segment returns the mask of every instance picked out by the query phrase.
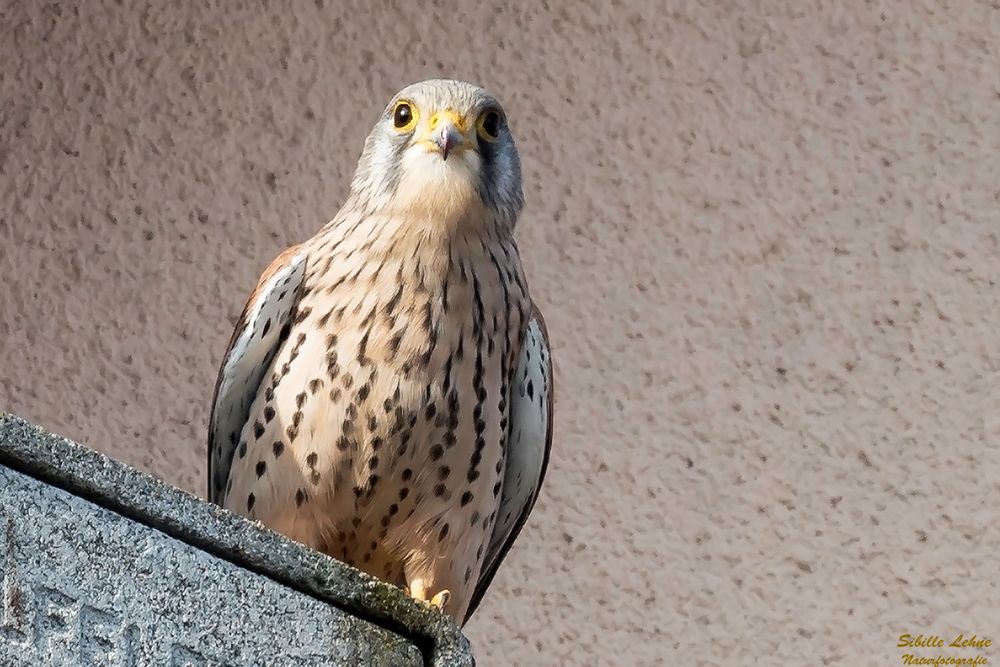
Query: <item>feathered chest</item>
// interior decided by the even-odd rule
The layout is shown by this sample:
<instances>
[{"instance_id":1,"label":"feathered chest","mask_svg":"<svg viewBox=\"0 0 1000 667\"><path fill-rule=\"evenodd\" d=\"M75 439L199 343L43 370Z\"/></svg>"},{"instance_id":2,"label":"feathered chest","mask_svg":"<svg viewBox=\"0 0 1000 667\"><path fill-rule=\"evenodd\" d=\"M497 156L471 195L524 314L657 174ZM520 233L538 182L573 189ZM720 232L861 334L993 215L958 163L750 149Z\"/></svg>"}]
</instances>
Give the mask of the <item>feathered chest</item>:
<instances>
[{"instance_id":1,"label":"feathered chest","mask_svg":"<svg viewBox=\"0 0 1000 667\"><path fill-rule=\"evenodd\" d=\"M483 356L512 357L523 333L528 300L514 243L488 244L453 243L443 248L404 248L379 254L348 250L311 257L294 321L323 335L323 350L327 364L349 371L394 371L404 379L443 372L450 358L452 363L475 355L481 346Z\"/></svg>"},{"instance_id":2,"label":"feathered chest","mask_svg":"<svg viewBox=\"0 0 1000 667\"><path fill-rule=\"evenodd\" d=\"M478 243L431 253L402 252L373 257L362 252L317 252L311 256L287 340L272 365L273 403L291 449L304 457L305 468L315 483L334 474L334 487L353 486L357 501L378 506L378 479L407 471L446 497L451 495L447 482L453 474L470 484L496 486L506 434L508 391L525 328L528 302L515 247Z\"/></svg>"}]
</instances>

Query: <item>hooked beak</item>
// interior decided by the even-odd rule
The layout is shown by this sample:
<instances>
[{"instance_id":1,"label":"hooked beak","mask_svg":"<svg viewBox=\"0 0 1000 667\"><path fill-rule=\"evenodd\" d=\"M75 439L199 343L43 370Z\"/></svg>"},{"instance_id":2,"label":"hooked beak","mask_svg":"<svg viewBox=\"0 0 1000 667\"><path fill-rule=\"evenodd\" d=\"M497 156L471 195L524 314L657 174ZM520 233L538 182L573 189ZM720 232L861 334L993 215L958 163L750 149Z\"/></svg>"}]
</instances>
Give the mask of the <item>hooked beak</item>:
<instances>
[{"instance_id":1,"label":"hooked beak","mask_svg":"<svg viewBox=\"0 0 1000 667\"><path fill-rule=\"evenodd\" d=\"M446 124L436 135L435 141L439 148L442 156L442 159L446 161L452 149L464 143L464 136L459 132L457 128L450 124Z\"/></svg>"},{"instance_id":2,"label":"hooked beak","mask_svg":"<svg viewBox=\"0 0 1000 667\"><path fill-rule=\"evenodd\" d=\"M453 110L447 109L433 115L430 120L428 133L423 139L423 143L427 144L430 149L441 153L442 159L446 161L450 155L472 148L473 144L468 138L466 125L464 119Z\"/></svg>"}]
</instances>

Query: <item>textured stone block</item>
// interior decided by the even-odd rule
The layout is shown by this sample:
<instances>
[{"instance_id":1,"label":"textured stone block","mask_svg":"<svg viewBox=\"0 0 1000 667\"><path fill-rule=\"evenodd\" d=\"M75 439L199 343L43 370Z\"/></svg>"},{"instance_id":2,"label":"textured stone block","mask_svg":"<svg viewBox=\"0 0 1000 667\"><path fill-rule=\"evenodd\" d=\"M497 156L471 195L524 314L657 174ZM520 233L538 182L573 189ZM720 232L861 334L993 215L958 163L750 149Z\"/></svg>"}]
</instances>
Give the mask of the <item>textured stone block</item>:
<instances>
[{"instance_id":1,"label":"textured stone block","mask_svg":"<svg viewBox=\"0 0 1000 667\"><path fill-rule=\"evenodd\" d=\"M451 622L409 600L403 593L333 559L303 548L265 529L72 442L46 434L19 419L0 414L0 664L16 666L55 665L139 666L143 665L226 666L259 665L474 665L467 642Z\"/></svg>"}]
</instances>

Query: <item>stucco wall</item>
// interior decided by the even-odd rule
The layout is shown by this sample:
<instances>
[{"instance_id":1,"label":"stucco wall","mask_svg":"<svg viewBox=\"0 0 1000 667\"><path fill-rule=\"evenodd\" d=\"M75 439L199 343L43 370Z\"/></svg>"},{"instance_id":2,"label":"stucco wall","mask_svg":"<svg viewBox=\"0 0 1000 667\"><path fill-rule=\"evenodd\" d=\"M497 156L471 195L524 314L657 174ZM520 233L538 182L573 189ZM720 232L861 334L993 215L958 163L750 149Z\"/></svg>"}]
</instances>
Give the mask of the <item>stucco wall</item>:
<instances>
[{"instance_id":1,"label":"stucco wall","mask_svg":"<svg viewBox=\"0 0 1000 667\"><path fill-rule=\"evenodd\" d=\"M365 134L387 97L410 81L442 75L481 81L504 99L520 143L528 204L518 234L534 296L545 311L555 347L558 394L556 440L548 481L534 515L468 631L482 664L900 664L898 634L975 632L999 640L1000 464L1000 4L980 1L579 3L573 4L298 2L123 3L5 0L0 15L0 406L197 492L204 492L204 434L215 373L236 316L261 269L283 248L310 235L339 208Z\"/></svg>"}]
</instances>

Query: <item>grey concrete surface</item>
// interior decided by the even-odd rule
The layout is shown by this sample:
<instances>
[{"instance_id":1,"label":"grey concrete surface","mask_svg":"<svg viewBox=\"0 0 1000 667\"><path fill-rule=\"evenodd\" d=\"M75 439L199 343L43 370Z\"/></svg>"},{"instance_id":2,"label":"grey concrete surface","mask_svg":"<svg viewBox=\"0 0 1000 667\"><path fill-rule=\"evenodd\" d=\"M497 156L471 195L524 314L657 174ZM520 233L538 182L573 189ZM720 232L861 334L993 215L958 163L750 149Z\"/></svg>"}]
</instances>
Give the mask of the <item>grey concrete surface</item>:
<instances>
[{"instance_id":1,"label":"grey concrete surface","mask_svg":"<svg viewBox=\"0 0 1000 667\"><path fill-rule=\"evenodd\" d=\"M204 552L9 469L0 468L0 518L6 530L2 565L7 623L0 627L0 664L34 667L45 665L72 667L181 664L256 665L279 663L291 665L421 665L420 649L396 636L350 617L332 607L208 555Z\"/></svg>"},{"instance_id":2,"label":"grey concrete surface","mask_svg":"<svg viewBox=\"0 0 1000 667\"><path fill-rule=\"evenodd\" d=\"M1000 11L995 0L838 0L498 2L146 2L6 0L0 11L0 405L198 494L204 493L206 425L213 381L235 318L260 272L282 248L312 235L340 206L365 135L388 96L409 82L441 75L480 81L498 94L508 111L523 160L527 206L517 232L533 295L545 312L556 363L555 445L545 486L534 513L466 631L483 665L899 665L898 634L978 632L1000 642L1000 528L995 508L1000 505L1000 292Z\"/></svg>"},{"instance_id":3,"label":"grey concrete surface","mask_svg":"<svg viewBox=\"0 0 1000 667\"><path fill-rule=\"evenodd\" d=\"M0 415L0 665L101 666L105 667L298 665L473 665L466 640L438 614L418 607L402 593L344 565L296 545L253 524L64 439L52 436L16 418Z\"/></svg>"}]
</instances>

